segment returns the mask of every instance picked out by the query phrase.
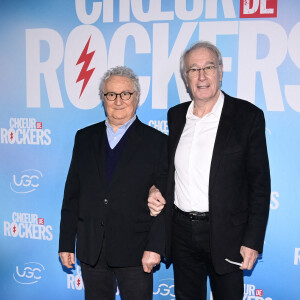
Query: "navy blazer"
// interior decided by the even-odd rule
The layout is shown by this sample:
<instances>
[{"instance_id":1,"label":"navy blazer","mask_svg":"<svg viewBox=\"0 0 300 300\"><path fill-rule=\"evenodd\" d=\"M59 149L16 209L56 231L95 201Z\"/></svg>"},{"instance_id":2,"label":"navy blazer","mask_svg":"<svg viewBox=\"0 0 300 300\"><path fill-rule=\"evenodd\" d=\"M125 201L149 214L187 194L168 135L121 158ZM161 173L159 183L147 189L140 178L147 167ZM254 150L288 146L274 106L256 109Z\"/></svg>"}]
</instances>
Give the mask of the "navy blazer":
<instances>
[{"instance_id":1,"label":"navy blazer","mask_svg":"<svg viewBox=\"0 0 300 300\"><path fill-rule=\"evenodd\" d=\"M164 214L156 218L150 216L147 201L149 190L153 184L165 191L167 172L167 136L156 130L142 123L137 119L131 126L127 141L113 174L109 186L106 182L105 165L105 151L106 127L104 121L78 131L76 135L72 159L66 182L63 203L61 213L59 252L68 252L75 253L75 239L76 241L76 255L79 260L90 265L95 265L99 256L105 233L106 253L106 258L109 265L116 267L140 266L144 250L156 252L162 255L165 250L165 229Z\"/></svg>"},{"instance_id":2,"label":"navy blazer","mask_svg":"<svg viewBox=\"0 0 300 300\"><path fill-rule=\"evenodd\" d=\"M209 196L210 230L212 262L217 273L222 274L236 270L237 266L227 263L225 258L238 262L243 261L239 250L242 245L262 252L269 211L270 195L270 175L268 157L265 136L265 122L263 112L258 108L249 102L231 97L223 92L225 97L213 151L209 179ZM185 125L187 110L191 102L186 102L171 108L168 113L169 139L168 145L169 165L166 212L167 220L167 258L171 257L171 223L174 199L174 174L175 170L174 161L176 149Z\"/></svg>"}]
</instances>

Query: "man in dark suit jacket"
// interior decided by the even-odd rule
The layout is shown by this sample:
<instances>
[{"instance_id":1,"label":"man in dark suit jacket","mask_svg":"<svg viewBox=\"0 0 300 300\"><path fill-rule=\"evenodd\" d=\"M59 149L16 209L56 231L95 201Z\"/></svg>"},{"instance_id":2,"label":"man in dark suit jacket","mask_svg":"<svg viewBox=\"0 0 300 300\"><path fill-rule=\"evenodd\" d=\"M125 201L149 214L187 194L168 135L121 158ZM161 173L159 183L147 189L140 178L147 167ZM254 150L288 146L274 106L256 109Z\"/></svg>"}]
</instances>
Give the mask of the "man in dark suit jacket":
<instances>
[{"instance_id":1,"label":"man in dark suit jacket","mask_svg":"<svg viewBox=\"0 0 300 300\"><path fill-rule=\"evenodd\" d=\"M76 254L81 263L86 299L115 299L117 281L122 299L129 300L152 299L153 287L153 278L152 269L155 265L160 263L160 258L165 249L165 226L163 213L159 218L151 217L148 212L147 201L149 188L153 185L157 185L164 189L167 173L167 136L152 128L141 123L136 116L136 110L140 93L140 87L138 79L131 69L124 67L115 67L105 72L100 85L100 91L107 117L106 121L98 123L78 131L76 135L72 159L66 182L61 215L59 254L63 265L70 269L75 262L75 239L76 241Z\"/></svg>"},{"instance_id":2,"label":"man in dark suit jacket","mask_svg":"<svg viewBox=\"0 0 300 300\"><path fill-rule=\"evenodd\" d=\"M166 206L164 210L167 218L167 258L172 254L174 273L176 300L206 299L207 288L206 282L209 277L214 300L243 300L243 270L252 268L258 256L262 251L269 210L270 194L270 176L265 134L265 124L263 112L258 108L249 102L231 97L220 90L223 67L221 54L215 46L207 42L198 42L181 56L181 70L183 78L193 101L180 104L170 109L168 113L169 139L168 145L169 167ZM158 215L165 203L164 199L156 188L152 187L148 202L152 216Z\"/></svg>"}]
</instances>

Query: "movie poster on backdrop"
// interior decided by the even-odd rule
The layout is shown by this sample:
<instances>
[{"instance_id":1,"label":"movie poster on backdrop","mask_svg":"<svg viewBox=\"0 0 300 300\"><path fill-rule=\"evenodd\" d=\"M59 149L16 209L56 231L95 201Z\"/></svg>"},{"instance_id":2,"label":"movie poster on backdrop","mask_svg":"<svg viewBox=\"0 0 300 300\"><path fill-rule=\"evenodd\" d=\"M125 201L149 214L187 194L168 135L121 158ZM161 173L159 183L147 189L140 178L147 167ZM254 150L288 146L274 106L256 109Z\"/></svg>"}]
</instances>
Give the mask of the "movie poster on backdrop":
<instances>
[{"instance_id":1,"label":"movie poster on backdrop","mask_svg":"<svg viewBox=\"0 0 300 300\"><path fill-rule=\"evenodd\" d=\"M76 130L106 119L98 91L99 81L103 73L110 67L125 64L135 71L141 83L141 97L137 114L144 123L168 135L167 111L170 107L190 99L181 77L179 69L179 57L184 50L198 40L207 40L217 45L224 57L224 69L222 89L229 94L252 102L263 110L266 118L266 133L271 170L272 185L270 214L263 254L258 260L253 272L245 272L244 300L275 300L300 298L299 276L300 268L299 188L300 104L300 30L299 1L257 0L94 0L51 0L33 1L3 0L0 4L0 22L1 66L0 123L1 195L0 206L1 242L0 246L2 291L1 299L30 299L40 297L46 300L59 299L84 299L84 288L79 260L71 271L63 270L58 257L58 247L60 212L65 181L71 157ZM159 300L176 299L172 267L167 268L163 262L154 274L153 298ZM120 299L118 289L115 298Z\"/></svg>"}]
</instances>

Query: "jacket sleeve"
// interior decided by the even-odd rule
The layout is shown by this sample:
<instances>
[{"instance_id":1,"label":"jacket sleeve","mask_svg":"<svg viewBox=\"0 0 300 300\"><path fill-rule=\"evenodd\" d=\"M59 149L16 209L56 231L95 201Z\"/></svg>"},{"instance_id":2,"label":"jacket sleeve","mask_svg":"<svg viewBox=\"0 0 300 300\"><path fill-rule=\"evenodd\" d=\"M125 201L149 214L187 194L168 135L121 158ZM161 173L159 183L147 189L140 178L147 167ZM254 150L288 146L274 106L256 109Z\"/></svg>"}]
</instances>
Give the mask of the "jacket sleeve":
<instances>
[{"instance_id":1,"label":"jacket sleeve","mask_svg":"<svg viewBox=\"0 0 300 300\"><path fill-rule=\"evenodd\" d=\"M261 253L263 249L264 239L269 212L270 199L271 185L269 165L265 133L265 119L262 111L259 109L253 122L252 128L248 140L248 146L246 158L246 168L248 183L248 197L249 205L248 224L243 238L242 245L256 250Z\"/></svg>"},{"instance_id":2,"label":"jacket sleeve","mask_svg":"<svg viewBox=\"0 0 300 300\"><path fill-rule=\"evenodd\" d=\"M148 241L145 250L155 252L160 254L161 256L165 256L165 240L166 236L165 223L165 209L163 209L161 213L156 217L155 217L148 235ZM166 188L168 166L167 157L167 136L162 136L164 137L161 139L160 156L157 162L155 180L154 184L160 191L166 200L165 194Z\"/></svg>"},{"instance_id":3,"label":"jacket sleeve","mask_svg":"<svg viewBox=\"0 0 300 300\"><path fill-rule=\"evenodd\" d=\"M80 190L78 171L78 132L77 132L74 145L72 158L67 177L65 185L63 201L61 212L60 232L59 245L59 252L68 252L75 253L75 242L77 229L78 209L78 202Z\"/></svg>"}]
</instances>

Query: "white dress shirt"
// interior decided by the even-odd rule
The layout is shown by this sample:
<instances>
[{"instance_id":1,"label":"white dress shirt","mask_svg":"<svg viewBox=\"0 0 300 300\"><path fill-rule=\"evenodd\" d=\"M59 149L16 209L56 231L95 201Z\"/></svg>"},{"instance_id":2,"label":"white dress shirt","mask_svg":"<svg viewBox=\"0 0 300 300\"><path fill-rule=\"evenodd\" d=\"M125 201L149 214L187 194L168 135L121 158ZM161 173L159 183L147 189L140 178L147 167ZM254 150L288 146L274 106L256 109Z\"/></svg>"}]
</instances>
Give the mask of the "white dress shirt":
<instances>
[{"instance_id":1,"label":"white dress shirt","mask_svg":"<svg viewBox=\"0 0 300 300\"><path fill-rule=\"evenodd\" d=\"M191 102L186 115L186 123L178 144L175 156L175 205L183 211L189 212L193 211L202 212L209 212L208 194L210 169L213 150L218 126L224 102L224 95L221 91L219 97L211 112L200 118L193 114L194 105L194 101Z\"/></svg>"}]
</instances>

